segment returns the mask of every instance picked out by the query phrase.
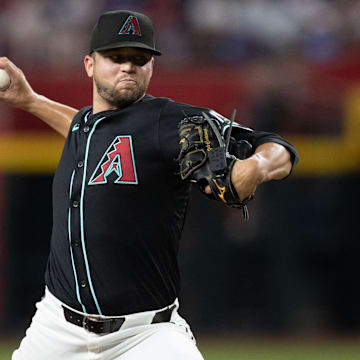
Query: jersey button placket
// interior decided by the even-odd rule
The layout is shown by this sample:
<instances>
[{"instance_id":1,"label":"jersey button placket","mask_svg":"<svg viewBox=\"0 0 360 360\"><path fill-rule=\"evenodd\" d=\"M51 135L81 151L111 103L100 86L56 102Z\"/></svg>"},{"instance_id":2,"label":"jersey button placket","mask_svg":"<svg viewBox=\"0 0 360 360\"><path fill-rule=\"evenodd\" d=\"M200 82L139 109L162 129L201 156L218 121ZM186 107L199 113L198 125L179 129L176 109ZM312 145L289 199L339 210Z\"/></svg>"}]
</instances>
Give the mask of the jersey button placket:
<instances>
[{"instance_id":1,"label":"jersey button placket","mask_svg":"<svg viewBox=\"0 0 360 360\"><path fill-rule=\"evenodd\" d=\"M86 265L84 257L84 251L82 242L80 238L80 230L78 227L76 230L76 239L72 242L74 253L77 259L79 266L77 272L78 284L81 298L88 311L90 305L88 305L92 303L92 296L91 296L89 283L87 280ZM78 183L80 186L77 193L76 198L73 202L73 207L75 201L76 205L76 216L77 220L76 225L81 226L80 218L81 196L81 185L84 174L85 167L86 149L88 138L91 132L91 126L84 124L84 127L82 129L83 136L80 136L79 152L77 153L76 172L79 181Z\"/></svg>"}]
</instances>

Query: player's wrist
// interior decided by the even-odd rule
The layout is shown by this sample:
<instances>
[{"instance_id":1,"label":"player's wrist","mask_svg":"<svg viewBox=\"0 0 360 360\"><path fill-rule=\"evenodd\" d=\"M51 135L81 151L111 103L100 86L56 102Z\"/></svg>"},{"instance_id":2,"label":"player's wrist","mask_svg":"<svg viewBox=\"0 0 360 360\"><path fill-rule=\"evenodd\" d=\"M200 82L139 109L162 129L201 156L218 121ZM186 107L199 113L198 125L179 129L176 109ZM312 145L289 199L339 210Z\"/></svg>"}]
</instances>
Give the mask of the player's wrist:
<instances>
[{"instance_id":1,"label":"player's wrist","mask_svg":"<svg viewBox=\"0 0 360 360\"><path fill-rule=\"evenodd\" d=\"M33 91L30 92L23 96L23 99L19 103L17 107L25 111L29 112L33 114L36 114L38 110L43 105L44 97L38 94Z\"/></svg>"}]
</instances>

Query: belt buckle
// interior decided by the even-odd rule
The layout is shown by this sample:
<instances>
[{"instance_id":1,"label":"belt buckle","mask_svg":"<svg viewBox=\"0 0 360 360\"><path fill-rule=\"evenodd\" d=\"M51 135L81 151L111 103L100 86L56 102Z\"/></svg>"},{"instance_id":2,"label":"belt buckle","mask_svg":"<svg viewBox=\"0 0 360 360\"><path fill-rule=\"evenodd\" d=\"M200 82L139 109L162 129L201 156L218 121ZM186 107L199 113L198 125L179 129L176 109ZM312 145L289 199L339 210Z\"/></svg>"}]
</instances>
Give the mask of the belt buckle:
<instances>
[{"instance_id":1,"label":"belt buckle","mask_svg":"<svg viewBox=\"0 0 360 360\"><path fill-rule=\"evenodd\" d=\"M90 327L88 322L90 321L95 322L101 322L101 319L96 317L90 316L85 316L83 317L82 326L83 328L89 331L93 331L92 330Z\"/></svg>"},{"instance_id":2,"label":"belt buckle","mask_svg":"<svg viewBox=\"0 0 360 360\"><path fill-rule=\"evenodd\" d=\"M88 330L87 327L87 320L86 322L87 318L85 315L83 318L82 325L82 327L87 330Z\"/></svg>"}]
</instances>

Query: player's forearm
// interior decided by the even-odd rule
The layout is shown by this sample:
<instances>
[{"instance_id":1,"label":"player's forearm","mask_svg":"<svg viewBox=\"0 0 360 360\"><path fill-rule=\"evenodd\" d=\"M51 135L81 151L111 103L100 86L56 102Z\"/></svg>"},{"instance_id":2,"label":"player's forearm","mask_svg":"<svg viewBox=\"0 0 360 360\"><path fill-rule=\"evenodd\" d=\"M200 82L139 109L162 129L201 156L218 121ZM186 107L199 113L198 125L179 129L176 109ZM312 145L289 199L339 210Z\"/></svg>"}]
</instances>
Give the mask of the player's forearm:
<instances>
[{"instance_id":1,"label":"player's forearm","mask_svg":"<svg viewBox=\"0 0 360 360\"><path fill-rule=\"evenodd\" d=\"M35 116L39 118L50 126L63 136L66 137L68 133L71 122L73 118L77 112L77 110L73 108L63 104L51 100L41 95L36 94L32 97L32 101L22 108L24 110L29 112Z\"/></svg>"},{"instance_id":2,"label":"player's forearm","mask_svg":"<svg viewBox=\"0 0 360 360\"><path fill-rule=\"evenodd\" d=\"M242 200L253 194L256 190L257 186L263 182L275 179L280 179L286 177L291 171L291 166L290 154L284 146L276 143L266 143L259 146L256 150L254 155L244 160L237 160L234 165L232 170L231 179L232 183L236 190L240 199Z\"/></svg>"},{"instance_id":3,"label":"player's forearm","mask_svg":"<svg viewBox=\"0 0 360 360\"><path fill-rule=\"evenodd\" d=\"M279 144L270 142L261 145L256 149L255 153L251 158L256 161L257 170L259 175L260 182L265 182L265 181L281 179L289 175L292 166L289 152L285 147Z\"/></svg>"}]
</instances>

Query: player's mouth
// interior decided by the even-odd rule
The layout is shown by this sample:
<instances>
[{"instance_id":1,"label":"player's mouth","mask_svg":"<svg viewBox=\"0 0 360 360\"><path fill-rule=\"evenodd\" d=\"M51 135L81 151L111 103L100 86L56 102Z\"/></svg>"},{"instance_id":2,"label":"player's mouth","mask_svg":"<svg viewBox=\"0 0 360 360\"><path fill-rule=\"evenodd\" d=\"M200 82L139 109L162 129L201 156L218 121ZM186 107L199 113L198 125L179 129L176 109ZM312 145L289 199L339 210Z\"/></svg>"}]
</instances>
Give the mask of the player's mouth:
<instances>
[{"instance_id":1,"label":"player's mouth","mask_svg":"<svg viewBox=\"0 0 360 360\"><path fill-rule=\"evenodd\" d=\"M125 78L123 79L122 79L118 82L125 83L132 83L136 84L136 81L134 79L130 78Z\"/></svg>"}]
</instances>

